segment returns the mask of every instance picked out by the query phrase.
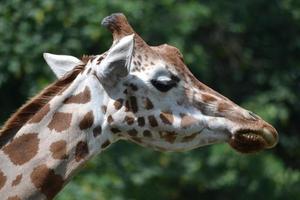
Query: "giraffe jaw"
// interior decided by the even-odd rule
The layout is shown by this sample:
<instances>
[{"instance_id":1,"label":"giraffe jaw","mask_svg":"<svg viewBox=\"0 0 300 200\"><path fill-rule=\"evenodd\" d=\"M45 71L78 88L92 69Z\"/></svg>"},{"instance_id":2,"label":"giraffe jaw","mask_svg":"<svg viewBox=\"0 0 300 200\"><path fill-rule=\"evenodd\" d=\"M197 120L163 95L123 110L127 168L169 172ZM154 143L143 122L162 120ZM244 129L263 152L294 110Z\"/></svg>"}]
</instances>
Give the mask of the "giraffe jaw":
<instances>
[{"instance_id":1,"label":"giraffe jaw","mask_svg":"<svg viewBox=\"0 0 300 200\"><path fill-rule=\"evenodd\" d=\"M237 131L233 134L232 135L229 141L230 146L236 150L242 153L254 153L262 150L271 148L275 146L278 142L278 134L274 128L272 127L265 127L260 130L258 130L242 129Z\"/></svg>"}]
</instances>

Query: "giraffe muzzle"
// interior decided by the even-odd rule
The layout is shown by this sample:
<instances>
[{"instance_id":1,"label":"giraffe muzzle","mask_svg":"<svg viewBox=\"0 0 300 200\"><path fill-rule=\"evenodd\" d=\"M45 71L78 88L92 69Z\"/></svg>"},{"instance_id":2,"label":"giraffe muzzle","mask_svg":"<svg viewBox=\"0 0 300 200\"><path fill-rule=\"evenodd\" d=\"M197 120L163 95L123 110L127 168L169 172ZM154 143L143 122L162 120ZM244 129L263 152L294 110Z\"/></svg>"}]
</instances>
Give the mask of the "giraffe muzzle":
<instances>
[{"instance_id":1,"label":"giraffe muzzle","mask_svg":"<svg viewBox=\"0 0 300 200\"><path fill-rule=\"evenodd\" d=\"M236 150L242 153L254 153L265 149L269 149L275 147L278 142L278 134L276 130L271 125L267 124L265 124L262 128L257 130L247 129L241 129L237 131L233 134L232 135L229 141L230 146Z\"/></svg>"}]
</instances>

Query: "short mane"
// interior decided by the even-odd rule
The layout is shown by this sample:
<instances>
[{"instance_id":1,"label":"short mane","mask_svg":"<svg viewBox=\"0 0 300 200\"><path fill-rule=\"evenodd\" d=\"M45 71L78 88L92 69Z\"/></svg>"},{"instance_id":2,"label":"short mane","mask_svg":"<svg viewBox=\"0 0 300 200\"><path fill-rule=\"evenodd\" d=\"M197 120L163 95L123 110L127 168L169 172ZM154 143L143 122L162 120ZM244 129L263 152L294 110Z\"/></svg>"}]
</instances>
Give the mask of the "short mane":
<instances>
[{"instance_id":1,"label":"short mane","mask_svg":"<svg viewBox=\"0 0 300 200\"><path fill-rule=\"evenodd\" d=\"M43 107L55 96L66 89L83 69L84 69L88 59L88 56L83 56L82 60L83 64L75 67L73 70L60 79L56 81L47 87L34 97L32 98L20 108L8 119L0 130L0 149L10 140L11 140L24 124L37 112Z\"/></svg>"}]
</instances>

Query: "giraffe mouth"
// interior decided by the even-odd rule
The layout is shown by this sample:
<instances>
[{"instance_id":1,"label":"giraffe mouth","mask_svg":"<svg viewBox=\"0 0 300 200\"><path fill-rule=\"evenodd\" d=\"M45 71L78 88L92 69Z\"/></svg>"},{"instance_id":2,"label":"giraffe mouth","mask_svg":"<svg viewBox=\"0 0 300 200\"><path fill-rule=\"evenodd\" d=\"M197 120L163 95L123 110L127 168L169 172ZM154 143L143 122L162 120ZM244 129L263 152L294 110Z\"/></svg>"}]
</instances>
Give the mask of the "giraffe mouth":
<instances>
[{"instance_id":1,"label":"giraffe mouth","mask_svg":"<svg viewBox=\"0 0 300 200\"><path fill-rule=\"evenodd\" d=\"M242 153L254 153L262 150L271 148L275 146L277 144L278 140L278 135L276 131L273 127L266 127L261 130L249 130L247 129L243 130L239 130L232 135L229 141L230 146L236 150Z\"/></svg>"}]
</instances>

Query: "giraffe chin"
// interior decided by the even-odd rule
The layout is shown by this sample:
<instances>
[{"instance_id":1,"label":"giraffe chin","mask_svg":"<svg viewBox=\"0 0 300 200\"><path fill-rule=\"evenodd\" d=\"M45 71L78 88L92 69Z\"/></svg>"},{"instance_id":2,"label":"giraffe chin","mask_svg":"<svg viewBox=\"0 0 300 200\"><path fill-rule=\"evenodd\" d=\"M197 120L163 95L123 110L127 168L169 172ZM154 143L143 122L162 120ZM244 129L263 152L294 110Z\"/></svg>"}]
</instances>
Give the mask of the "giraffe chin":
<instances>
[{"instance_id":1,"label":"giraffe chin","mask_svg":"<svg viewBox=\"0 0 300 200\"><path fill-rule=\"evenodd\" d=\"M232 148L239 152L244 153L253 153L257 152L274 147L277 143L278 139L275 134L272 133L264 129L262 130L256 130L258 131L252 130L240 130L233 134L228 142Z\"/></svg>"}]
</instances>

